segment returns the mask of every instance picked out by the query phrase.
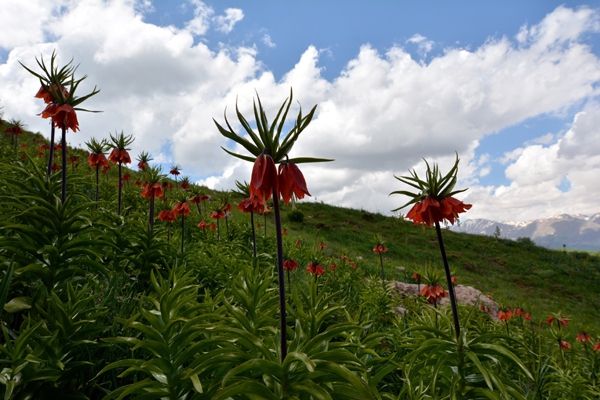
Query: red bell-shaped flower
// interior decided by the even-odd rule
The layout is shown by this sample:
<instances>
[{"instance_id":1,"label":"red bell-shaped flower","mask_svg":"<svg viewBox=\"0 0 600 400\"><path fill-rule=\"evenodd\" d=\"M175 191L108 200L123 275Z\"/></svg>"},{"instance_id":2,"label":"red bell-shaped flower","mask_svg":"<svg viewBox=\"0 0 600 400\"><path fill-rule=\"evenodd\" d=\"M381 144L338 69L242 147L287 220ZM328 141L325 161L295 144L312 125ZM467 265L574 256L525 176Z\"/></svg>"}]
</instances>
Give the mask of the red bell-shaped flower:
<instances>
[{"instance_id":1,"label":"red bell-shaped flower","mask_svg":"<svg viewBox=\"0 0 600 400\"><path fill-rule=\"evenodd\" d=\"M127 164L131 163L131 159L127 151L127 150L116 148L114 148L108 157L111 162L115 164L121 163L122 164Z\"/></svg>"},{"instance_id":2,"label":"red bell-shaped flower","mask_svg":"<svg viewBox=\"0 0 600 400\"><path fill-rule=\"evenodd\" d=\"M177 202L173 208L173 212L178 215L189 215L191 211L190 210L189 204L186 202Z\"/></svg>"},{"instance_id":3,"label":"red bell-shaped flower","mask_svg":"<svg viewBox=\"0 0 600 400\"><path fill-rule=\"evenodd\" d=\"M306 195L311 196L306 187L306 182L302 173L295 163L291 162L287 162L279 165L279 174L278 178L279 184L279 191L286 205L287 205L294 196L298 199L302 199Z\"/></svg>"},{"instance_id":4,"label":"red bell-shaped flower","mask_svg":"<svg viewBox=\"0 0 600 400\"><path fill-rule=\"evenodd\" d=\"M252 198L256 196L263 202L263 206L266 207L265 203L269 200L274 188L277 190L278 186L277 173L275 165L272 157L266 154L260 154L257 158L254 164L252 172L252 176L250 184L250 197Z\"/></svg>"},{"instance_id":5,"label":"red bell-shaped flower","mask_svg":"<svg viewBox=\"0 0 600 400\"><path fill-rule=\"evenodd\" d=\"M159 220L167 222L172 222L176 220L177 218L177 214L170 210L163 210L157 216Z\"/></svg>"}]
</instances>

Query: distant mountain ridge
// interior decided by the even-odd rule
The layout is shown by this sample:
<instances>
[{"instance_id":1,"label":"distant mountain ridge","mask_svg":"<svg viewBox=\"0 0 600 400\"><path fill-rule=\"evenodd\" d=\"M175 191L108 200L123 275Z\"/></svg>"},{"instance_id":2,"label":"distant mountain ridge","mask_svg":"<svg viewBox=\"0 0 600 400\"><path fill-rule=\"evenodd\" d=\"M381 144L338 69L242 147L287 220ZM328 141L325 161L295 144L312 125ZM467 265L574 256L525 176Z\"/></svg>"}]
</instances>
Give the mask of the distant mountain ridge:
<instances>
[{"instance_id":1,"label":"distant mountain ridge","mask_svg":"<svg viewBox=\"0 0 600 400\"><path fill-rule=\"evenodd\" d=\"M537 245L556 249L565 247L571 249L591 250L600 251L600 212L591 216L579 214L572 215L568 214L560 214L545 218L528 221L513 222L509 221L499 222L483 219L472 219L463 221L459 224L452 226L450 230L475 234L494 236L498 226L501 238L516 239L522 237L531 238Z\"/></svg>"}]
</instances>

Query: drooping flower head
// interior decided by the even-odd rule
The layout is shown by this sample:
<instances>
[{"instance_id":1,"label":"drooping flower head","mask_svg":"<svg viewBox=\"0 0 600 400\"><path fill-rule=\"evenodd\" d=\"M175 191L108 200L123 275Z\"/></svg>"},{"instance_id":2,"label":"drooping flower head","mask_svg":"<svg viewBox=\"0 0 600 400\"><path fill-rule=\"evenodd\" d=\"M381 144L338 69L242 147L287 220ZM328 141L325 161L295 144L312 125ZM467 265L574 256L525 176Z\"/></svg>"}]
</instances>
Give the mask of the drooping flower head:
<instances>
[{"instance_id":1,"label":"drooping flower head","mask_svg":"<svg viewBox=\"0 0 600 400\"><path fill-rule=\"evenodd\" d=\"M188 203L187 200L183 200L185 201L178 201L173 208L173 213L177 214L178 215L189 215L191 211Z\"/></svg>"},{"instance_id":2,"label":"drooping flower head","mask_svg":"<svg viewBox=\"0 0 600 400\"><path fill-rule=\"evenodd\" d=\"M514 311L514 315L517 316L524 316L526 313L524 309L522 308L516 308Z\"/></svg>"},{"instance_id":3,"label":"drooping flower head","mask_svg":"<svg viewBox=\"0 0 600 400\"><path fill-rule=\"evenodd\" d=\"M556 321L558 329L567 327L569 322L569 318L560 314L561 313L555 313L550 316L546 321L548 325L551 325Z\"/></svg>"},{"instance_id":4,"label":"drooping flower head","mask_svg":"<svg viewBox=\"0 0 600 400\"><path fill-rule=\"evenodd\" d=\"M316 105L304 117L300 108L295 125L287 134L283 135L283 129L293 98L291 90L290 95L281 106L273 122L269 124L259 96L254 103L254 114L258 132L254 131L236 106L236 114L250 141L239 134L235 133L225 115L226 128L214 121L220 133L224 136L236 142L246 149L253 156L247 156L234 153L225 148L223 150L235 157L254 163L250 188L250 197L257 196L265 205L275 189L275 195L282 198L286 204L295 197L300 199L309 194L304 178L296 164L302 163L321 162L334 160L311 158L289 158L288 156L299 136L310 123L316 110ZM279 173L276 168L276 164L280 164Z\"/></svg>"},{"instance_id":5,"label":"drooping flower head","mask_svg":"<svg viewBox=\"0 0 600 400\"><path fill-rule=\"evenodd\" d=\"M322 265L313 263L311 263L313 262L309 263L306 269L306 271L315 275L318 276L324 275L326 271L325 269Z\"/></svg>"},{"instance_id":6,"label":"drooping flower head","mask_svg":"<svg viewBox=\"0 0 600 400\"><path fill-rule=\"evenodd\" d=\"M279 166L278 181L280 195L287 206L291 200L298 199L303 199L305 195L311 196L307 189L305 180L303 174L293 161L282 162Z\"/></svg>"},{"instance_id":7,"label":"drooping flower head","mask_svg":"<svg viewBox=\"0 0 600 400\"><path fill-rule=\"evenodd\" d=\"M387 251L387 249L384 245L380 244L374 246L373 251L375 253L383 253Z\"/></svg>"},{"instance_id":8,"label":"drooping flower head","mask_svg":"<svg viewBox=\"0 0 600 400\"><path fill-rule=\"evenodd\" d=\"M131 159L128 152L129 148L128 147L134 140L133 135L125 135L122 130L121 134L110 135L112 143L108 145L113 149L108 158L114 164L127 164L131 163Z\"/></svg>"},{"instance_id":9,"label":"drooping flower head","mask_svg":"<svg viewBox=\"0 0 600 400\"><path fill-rule=\"evenodd\" d=\"M285 260L284 263L284 270L291 271L292 271L298 268L298 265L296 261L294 260Z\"/></svg>"},{"instance_id":10,"label":"drooping flower head","mask_svg":"<svg viewBox=\"0 0 600 400\"><path fill-rule=\"evenodd\" d=\"M95 138L91 138L90 142L86 142L90 154L88 158L88 164L95 168L108 167L108 161L104 153L108 150L108 144L104 138L99 143Z\"/></svg>"},{"instance_id":11,"label":"drooping flower head","mask_svg":"<svg viewBox=\"0 0 600 400\"><path fill-rule=\"evenodd\" d=\"M41 61L36 58L36 62L43 72L39 74L20 63L26 70L35 76L40 80L41 87L35 97L43 99L46 104L46 108L41 113L42 118L50 118L55 126L60 129L70 129L75 132L79 130L79 126L76 111L90 111L77 107L82 103L99 92L95 87L90 94L79 97L74 95L80 83L88 77L86 76L76 80L74 76L77 67L72 65L72 61L59 69L55 64L56 58L56 53L52 53L50 67L47 67L42 56Z\"/></svg>"},{"instance_id":12,"label":"drooping flower head","mask_svg":"<svg viewBox=\"0 0 600 400\"><path fill-rule=\"evenodd\" d=\"M157 218L165 222L172 222L176 220L177 218L177 214L171 210L165 209L167 210L163 210L158 214Z\"/></svg>"},{"instance_id":13,"label":"drooping flower head","mask_svg":"<svg viewBox=\"0 0 600 400\"><path fill-rule=\"evenodd\" d=\"M439 284L434 285L425 285L420 293L421 296L425 296L429 303L434 303L448 295L448 291L447 291Z\"/></svg>"},{"instance_id":14,"label":"drooping flower head","mask_svg":"<svg viewBox=\"0 0 600 400\"><path fill-rule=\"evenodd\" d=\"M171 166L171 168L169 172L172 175L176 176L180 175L181 167L182 166L176 165Z\"/></svg>"},{"instance_id":15,"label":"drooping flower head","mask_svg":"<svg viewBox=\"0 0 600 400\"><path fill-rule=\"evenodd\" d=\"M148 166L149 166L149 162L153 160L153 159L147 152L143 151L142 151L136 160L138 161L138 166L139 170L145 172Z\"/></svg>"},{"instance_id":16,"label":"drooping flower head","mask_svg":"<svg viewBox=\"0 0 600 400\"><path fill-rule=\"evenodd\" d=\"M237 209L245 213L258 212L262 210L262 206L258 198L257 197L251 198L249 197L244 199L238 204Z\"/></svg>"},{"instance_id":17,"label":"drooping flower head","mask_svg":"<svg viewBox=\"0 0 600 400\"><path fill-rule=\"evenodd\" d=\"M446 221L453 225L459 214L471 209L471 204L466 204L454 198L453 195L463 192L468 189L454 190L457 179L458 167L459 159L457 155L455 164L451 170L443 177L436 163L432 169L427 161L425 161L427 166L426 179L421 181L415 170L409 171L412 176L398 177L394 176L398 180L418 190L417 192L413 192L401 190L390 193L408 196L412 199L402 206L391 211L397 211L409 205L413 204L413 206L406 215L406 219L411 219L415 225L422 224L429 226L441 222Z\"/></svg>"},{"instance_id":18,"label":"drooping flower head","mask_svg":"<svg viewBox=\"0 0 600 400\"><path fill-rule=\"evenodd\" d=\"M559 342L560 348L566 350L568 350L572 348L572 345L566 341L561 339Z\"/></svg>"},{"instance_id":19,"label":"drooping flower head","mask_svg":"<svg viewBox=\"0 0 600 400\"><path fill-rule=\"evenodd\" d=\"M187 190L189 189L191 184L190 182L190 178L188 176L184 176L186 177L183 177L180 183L180 188L183 190Z\"/></svg>"},{"instance_id":20,"label":"drooping flower head","mask_svg":"<svg viewBox=\"0 0 600 400\"><path fill-rule=\"evenodd\" d=\"M23 135L22 127L23 129L24 127L24 123L20 120L13 119L8 122L8 126L4 130L5 133L15 135Z\"/></svg>"},{"instance_id":21,"label":"drooping flower head","mask_svg":"<svg viewBox=\"0 0 600 400\"><path fill-rule=\"evenodd\" d=\"M164 175L161 173L162 169L158 167L149 166L145 174L145 184L141 193L141 196L148 199L159 198L163 198L162 180L164 179Z\"/></svg>"},{"instance_id":22,"label":"drooping flower head","mask_svg":"<svg viewBox=\"0 0 600 400\"><path fill-rule=\"evenodd\" d=\"M589 343L593 342L593 340L590 335L584 332L579 332L576 338L576 340L582 343L591 342Z\"/></svg>"},{"instance_id":23,"label":"drooping flower head","mask_svg":"<svg viewBox=\"0 0 600 400\"><path fill-rule=\"evenodd\" d=\"M266 154L261 154L256 159L253 166L250 184L250 198L257 197L262 203L264 208L266 208L266 202L272 195L274 187L276 188L277 184L277 175L274 161L272 157Z\"/></svg>"},{"instance_id":24,"label":"drooping flower head","mask_svg":"<svg viewBox=\"0 0 600 400\"><path fill-rule=\"evenodd\" d=\"M510 320L512 318L512 314L510 310L505 310L507 311L498 311L498 312L497 316L499 320L506 322Z\"/></svg>"}]
</instances>

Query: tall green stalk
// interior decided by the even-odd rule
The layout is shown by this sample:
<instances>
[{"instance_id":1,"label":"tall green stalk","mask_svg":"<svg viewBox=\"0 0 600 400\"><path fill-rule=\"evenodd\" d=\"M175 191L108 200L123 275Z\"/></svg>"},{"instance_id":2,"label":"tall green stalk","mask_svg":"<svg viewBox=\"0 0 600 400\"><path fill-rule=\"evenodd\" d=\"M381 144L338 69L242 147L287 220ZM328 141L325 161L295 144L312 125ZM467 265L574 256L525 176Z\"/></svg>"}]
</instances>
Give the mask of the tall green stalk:
<instances>
[{"instance_id":1,"label":"tall green stalk","mask_svg":"<svg viewBox=\"0 0 600 400\"><path fill-rule=\"evenodd\" d=\"M438 241L442 258L444 265L445 274L447 283L449 290L450 301L452 309L453 318L455 329L455 333L457 340L459 340L460 334L460 327L457 306L456 298L453 284L452 284L450 268L449 267L446 254L439 222L435 220L435 224L437 235Z\"/></svg>"}]
</instances>

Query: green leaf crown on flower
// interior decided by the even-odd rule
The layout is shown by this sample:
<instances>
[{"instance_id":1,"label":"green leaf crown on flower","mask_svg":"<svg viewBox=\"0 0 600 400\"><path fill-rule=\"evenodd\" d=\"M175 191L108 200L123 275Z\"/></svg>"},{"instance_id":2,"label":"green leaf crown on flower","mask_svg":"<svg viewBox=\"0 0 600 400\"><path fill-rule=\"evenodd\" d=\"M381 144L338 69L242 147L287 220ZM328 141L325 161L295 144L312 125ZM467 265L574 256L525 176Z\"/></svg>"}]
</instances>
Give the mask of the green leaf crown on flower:
<instances>
[{"instance_id":1,"label":"green leaf crown on flower","mask_svg":"<svg viewBox=\"0 0 600 400\"><path fill-rule=\"evenodd\" d=\"M450 171L443 177L438 166L435 162L432 169L428 162L424 159L427 167L425 180L420 179L415 170L409 171L411 176L394 177L400 181L418 190L418 192L414 192L402 190L390 192L390 195L395 194L400 194L411 198L411 200L402 206L392 210L394 212L413 204L419 203L429 197L439 201L443 200L444 198L453 196L458 193L464 192L469 189L453 190L457 182L458 165L460 160L456 153L456 160L454 165Z\"/></svg>"}]
</instances>

